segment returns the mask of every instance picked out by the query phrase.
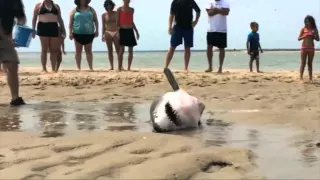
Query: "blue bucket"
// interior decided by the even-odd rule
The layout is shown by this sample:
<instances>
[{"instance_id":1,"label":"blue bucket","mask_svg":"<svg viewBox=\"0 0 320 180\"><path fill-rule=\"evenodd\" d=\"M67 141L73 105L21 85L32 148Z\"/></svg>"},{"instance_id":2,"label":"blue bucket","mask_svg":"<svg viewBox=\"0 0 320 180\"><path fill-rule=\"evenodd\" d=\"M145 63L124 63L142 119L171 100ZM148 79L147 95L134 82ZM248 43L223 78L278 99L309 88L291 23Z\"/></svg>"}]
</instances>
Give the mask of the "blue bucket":
<instances>
[{"instance_id":1,"label":"blue bucket","mask_svg":"<svg viewBox=\"0 0 320 180\"><path fill-rule=\"evenodd\" d=\"M32 34L36 31L35 30L30 28L26 26L15 25L15 30L13 36L13 40L16 46L19 47L29 47L32 38Z\"/></svg>"}]
</instances>

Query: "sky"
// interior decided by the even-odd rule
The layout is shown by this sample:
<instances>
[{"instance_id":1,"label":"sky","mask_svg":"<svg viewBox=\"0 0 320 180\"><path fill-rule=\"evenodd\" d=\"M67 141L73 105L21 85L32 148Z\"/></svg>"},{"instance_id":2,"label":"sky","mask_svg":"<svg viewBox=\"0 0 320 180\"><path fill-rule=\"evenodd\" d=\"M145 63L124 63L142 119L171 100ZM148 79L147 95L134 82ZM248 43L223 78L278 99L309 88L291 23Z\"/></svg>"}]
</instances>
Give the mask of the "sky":
<instances>
[{"instance_id":1,"label":"sky","mask_svg":"<svg viewBox=\"0 0 320 180\"><path fill-rule=\"evenodd\" d=\"M306 4L296 0L228 0L230 5L230 13L227 20L228 28L228 49L245 49L247 35L250 31L249 25L251 21L257 21L259 25L260 42L263 48L268 49L295 49L300 48L301 44L297 39L300 30L304 24L304 19L306 15L311 15L315 18L319 29L320 25L320 0L308 0ZM167 32L168 26L168 18L170 7L172 0L131 0L131 6L135 8L135 13L134 20L140 33L140 38L134 50L143 51L167 50L170 44L170 37ZM194 50L202 50L206 48L206 34L208 23L208 18L205 11L205 7L209 0L195 0L201 9L201 17L195 29L194 40ZM53 0L60 5L66 28L69 22L69 13L75 6L73 0ZM27 25L32 27L32 15L35 4L40 0L24 0L25 7L28 20ZM40 41L37 37L32 40L29 48L18 48L19 52L40 52ZM99 19L99 23L101 24L101 15L105 10L103 6L104 0L92 0L90 4L96 11ZM99 37L94 40L93 51L106 51L106 47L105 43L101 41L101 25L99 26ZM65 43L66 51L74 51L74 42L66 39ZM122 6L122 0L114 0L117 6ZM320 48L320 43L316 43L316 47ZM183 49L183 46L179 46L178 49Z\"/></svg>"}]
</instances>

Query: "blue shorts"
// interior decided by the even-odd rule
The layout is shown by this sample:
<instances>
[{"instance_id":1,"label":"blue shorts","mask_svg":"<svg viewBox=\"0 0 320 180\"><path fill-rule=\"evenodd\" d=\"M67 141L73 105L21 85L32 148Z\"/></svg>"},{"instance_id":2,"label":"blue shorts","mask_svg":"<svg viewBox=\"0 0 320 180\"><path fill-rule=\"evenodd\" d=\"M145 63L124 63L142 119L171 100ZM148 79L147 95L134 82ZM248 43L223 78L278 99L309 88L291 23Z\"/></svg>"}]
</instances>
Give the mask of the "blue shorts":
<instances>
[{"instance_id":1,"label":"blue shorts","mask_svg":"<svg viewBox=\"0 0 320 180\"><path fill-rule=\"evenodd\" d=\"M170 44L171 42L171 47L176 47L182 44L182 42L184 42L184 46L187 47L193 47L193 28L187 28L178 27L176 24L173 28L173 33L172 31L171 39Z\"/></svg>"}]
</instances>

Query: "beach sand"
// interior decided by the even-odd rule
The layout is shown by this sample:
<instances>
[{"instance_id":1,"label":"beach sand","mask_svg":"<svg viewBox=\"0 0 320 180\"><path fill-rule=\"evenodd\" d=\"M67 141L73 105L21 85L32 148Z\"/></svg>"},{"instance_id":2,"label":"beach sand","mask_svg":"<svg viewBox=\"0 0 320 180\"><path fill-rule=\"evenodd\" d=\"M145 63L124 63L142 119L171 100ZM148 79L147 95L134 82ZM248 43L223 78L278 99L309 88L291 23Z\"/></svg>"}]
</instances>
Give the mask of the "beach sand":
<instances>
[{"instance_id":1,"label":"beach sand","mask_svg":"<svg viewBox=\"0 0 320 180\"><path fill-rule=\"evenodd\" d=\"M254 113L238 113L233 117L228 116L228 120L255 123L270 123L291 124L312 131L320 131L320 93L319 89L320 85L320 73L314 73L314 84L303 84L299 81L298 72L289 72L285 71L279 72L251 73L239 70L233 71L231 70L222 74L197 72L191 72L187 73L173 70L175 76L181 87L185 89L191 94L196 96L207 105L206 110L215 109L240 110L249 109L256 109L260 111L258 118ZM21 69L20 73L21 85L21 94L27 102L29 100L50 101L91 101L134 102L150 102L160 95L168 91L172 90L161 70L156 70L150 69L142 71L126 72L99 71L93 72L83 71L65 70L56 74L42 74L39 69ZM10 94L8 88L5 84L5 76L0 76L0 103L4 104L10 101Z\"/></svg>"},{"instance_id":2,"label":"beach sand","mask_svg":"<svg viewBox=\"0 0 320 180\"><path fill-rule=\"evenodd\" d=\"M230 179L249 178L246 174L252 167L252 155L250 151L244 149L203 147L201 142L196 139L170 135L161 135L153 133L123 132L111 133L112 132L83 133L79 135L55 138L41 138L35 134L23 132L2 132L0 146L0 179L30 178L63 179L106 179L110 178L131 179ZM278 72L250 73L238 70L230 70L222 74L195 72L184 73L173 71L179 84L191 94L196 96L206 104L206 111L215 110L259 110L259 113L235 113L217 114L215 118L232 122L262 124L276 124L291 125L311 133L320 133L320 90L320 73L314 75L315 84L302 84L298 79L298 72ZM142 71L124 72L98 71L94 72L66 70L56 74L42 74L39 69L21 69L20 75L21 83L21 95L25 100L54 101L77 101L150 102L158 96L171 90L161 70L150 69ZM0 104L6 104L10 98L10 94L5 83L5 76L0 76ZM1 108L0 113L6 113L6 108Z\"/></svg>"},{"instance_id":3,"label":"beach sand","mask_svg":"<svg viewBox=\"0 0 320 180\"><path fill-rule=\"evenodd\" d=\"M81 135L58 138L40 138L35 135L15 132L16 133L9 132L5 133L0 133L1 137L11 137L6 139L2 138L0 146L0 156L1 161L0 168L0 175L1 179L104 179L206 179L230 179L251 178L246 176L245 172L253 168L251 161L252 155L250 151L241 149L204 147L199 140L170 135L161 135L150 133L139 133L135 132L117 133L113 132L97 133L86 133Z\"/></svg>"}]
</instances>

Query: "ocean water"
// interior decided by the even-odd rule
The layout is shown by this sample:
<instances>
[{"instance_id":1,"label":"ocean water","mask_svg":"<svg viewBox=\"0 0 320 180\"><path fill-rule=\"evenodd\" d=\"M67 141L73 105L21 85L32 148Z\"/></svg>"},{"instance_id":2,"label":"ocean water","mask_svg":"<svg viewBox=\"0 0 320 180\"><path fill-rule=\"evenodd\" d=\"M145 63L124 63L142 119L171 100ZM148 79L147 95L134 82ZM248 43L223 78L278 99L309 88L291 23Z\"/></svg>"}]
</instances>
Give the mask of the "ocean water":
<instances>
[{"instance_id":1,"label":"ocean water","mask_svg":"<svg viewBox=\"0 0 320 180\"><path fill-rule=\"evenodd\" d=\"M286 70L298 70L300 63L300 51L267 51L260 55L260 69L265 71ZM166 52L134 52L134 56L132 68L163 68L166 56ZM248 69L249 58L245 51L227 51L224 66L225 69ZM189 68L190 70L199 71L207 69L207 62L206 53L201 51L192 52ZM40 53L19 53L21 62L21 67L41 67L40 60ZM103 69L110 68L107 52L95 52L93 65L95 69ZM179 51L175 53L174 57L171 63L170 68L183 70L184 66L184 53ZM63 56L62 69L76 69L75 61L73 52L70 52ZM320 53L316 52L314 60L314 72L320 72ZM88 68L85 55L83 53L82 60L82 69L86 69ZM217 69L218 63L218 52L214 52L214 68ZM124 55L124 67L127 68L127 54ZM116 55L114 52L115 61L114 59L115 69L117 66L117 60ZM48 60L48 67L50 66L50 62Z\"/></svg>"}]
</instances>

